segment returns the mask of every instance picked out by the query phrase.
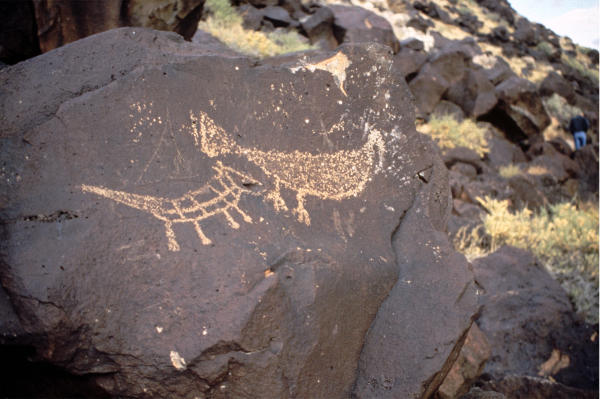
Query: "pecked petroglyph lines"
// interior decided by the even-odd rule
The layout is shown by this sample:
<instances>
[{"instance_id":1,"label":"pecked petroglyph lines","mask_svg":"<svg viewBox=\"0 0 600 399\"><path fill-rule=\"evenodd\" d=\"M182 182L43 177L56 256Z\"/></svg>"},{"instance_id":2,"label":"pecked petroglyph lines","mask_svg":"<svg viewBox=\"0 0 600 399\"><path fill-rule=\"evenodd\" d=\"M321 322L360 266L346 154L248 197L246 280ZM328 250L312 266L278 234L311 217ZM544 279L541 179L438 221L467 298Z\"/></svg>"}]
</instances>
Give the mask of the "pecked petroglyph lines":
<instances>
[{"instance_id":1,"label":"pecked petroglyph lines","mask_svg":"<svg viewBox=\"0 0 600 399\"><path fill-rule=\"evenodd\" d=\"M180 247L176 239L172 224L183 223L191 223L204 246L213 243L201 229L200 222L209 218L219 215L223 215L231 228L238 229L240 226L231 215L231 210L235 210L245 222L252 223L252 218L239 208L239 202L242 195L251 192L243 184L261 184L249 176L223 165L219 160L213 168L216 173L207 183L197 190L190 191L177 198L168 198L143 195L114 190L98 186L85 185L81 186L82 191L98 195L151 214L156 218L164 222L165 228L165 234L168 240L168 250L173 251L179 251Z\"/></svg>"},{"instance_id":2,"label":"pecked petroglyph lines","mask_svg":"<svg viewBox=\"0 0 600 399\"><path fill-rule=\"evenodd\" d=\"M180 247L173 228L174 224L191 222L203 246L213 243L202 230L202 222L212 217L223 216L231 228L238 229L241 225L234 219L235 211L246 223L252 223L252 218L240 208L239 203L243 194L262 195L265 201L271 202L275 211L290 211L281 194L282 188L296 193L297 206L291 211L299 222L310 225L311 219L305 203L307 197L339 201L360 195L374 175L382 172L386 149L382 133L366 124L364 128L366 139L361 148L316 154L298 151L285 152L274 150L265 150L240 145L220 126L204 112L200 111L197 115L190 111L191 124L182 126L182 131L188 131L192 136L195 147L209 158L226 155L233 155L246 160L260 169L271 185L267 192L258 193L246 188L247 184L263 185L251 176L224 165L218 160L213 168L216 173L209 181L197 190L191 190L177 198L158 197L119 191L100 186L80 185L82 191L100 196L148 213L163 222L169 251L179 251ZM133 129L137 134L133 140L139 140L142 125L148 121L162 125L162 119L155 117L146 117L141 125ZM138 114L147 113L153 106L135 103ZM323 135L329 134L340 126L335 125Z\"/></svg>"},{"instance_id":3,"label":"pecked petroglyph lines","mask_svg":"<svg viewBox=\"0 0 600 399\"><path fill-rule=\"evenodd\" d=\"M297 206L292 211L300 222L310 225L310 215L303 205L307 195L323 199L340 200L356 196L361 193L372 176L381 170L385 149L382 133L375 129L370 129L366 141L361 148L352 150L343 150L332 153L313 154L306 152L295 151L291 152L267 151L245 147L238 145L223 128L219 126L203 111L197 116L190 110L190 117L192 121L191 132L196 146L209 157L215 157L219 155L233 154L243 157L260 168L266 176L273 180L274 189L266 194L265 199L272 202L276 211L289 210L280 193L281 186L296 192Z\"/></svg>"}]
</instances>

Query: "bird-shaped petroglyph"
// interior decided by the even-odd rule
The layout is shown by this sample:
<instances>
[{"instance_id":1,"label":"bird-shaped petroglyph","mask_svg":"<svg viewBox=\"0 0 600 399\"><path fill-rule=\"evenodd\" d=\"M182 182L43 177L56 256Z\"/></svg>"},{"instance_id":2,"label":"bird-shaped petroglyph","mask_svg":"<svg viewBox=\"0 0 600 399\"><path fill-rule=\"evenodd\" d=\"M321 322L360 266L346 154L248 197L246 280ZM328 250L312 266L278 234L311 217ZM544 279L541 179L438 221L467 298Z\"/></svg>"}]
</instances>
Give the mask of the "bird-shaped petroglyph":
<instances>
[{"instance_id":1,"label":"bird-shaped petroglyph","mask_svg":"<svg viewBox=\"0 0 600 399\"><path fill-rule=\"evenodd\" d=\"M305 196L313 196L321 199L340 200L355 196L362 192L373 175L381 170L385 151L385 144L381 132L376 129L368 129L367 140L360 149L342 150L336 152L315 154L300 151L284 152L273 150L267 151L238 145L227 132L205 113L201 112L197 115L190 111L190 118L192 122L190 129L195 145L205 154L210 157L229 154L234 154L245 158L250 162L259 167L266 176L273 180L274 188L266 194L265 199L272 202L276 211L289 210L280 193L281 186L296 192L297 207L292 211L300 222L310 225L310 216L304 206Z\"/></svg>"},{"instance_id":2,"label":"bird-shaped petroglyph","mask_svg":"<svg viewBox=\"0 0 600 399\"><path fill-rule=\"evenodd\" d=\"M147 212L165 223L165 234L168 240L168 250L173 251L179 251L180 247L176 239L172 224L183 223L191 223L204 246L213 243L201 229L200 222L214 216L223 215L231 228L237 229L241 226L235 221L230 212L233 208L245 222L252 223L252 218L240 209L239 202L242 194L253 192L243 185L247 184L260 184L257 180L232 168L225 166L218 160L213 168L216 173L208 182L199 189L190 191L177 198L167 198L136 194L114 190L99 186L85 185L81 186L82 191L102 196L136 209Z\"/></svg>"}]
</instances>

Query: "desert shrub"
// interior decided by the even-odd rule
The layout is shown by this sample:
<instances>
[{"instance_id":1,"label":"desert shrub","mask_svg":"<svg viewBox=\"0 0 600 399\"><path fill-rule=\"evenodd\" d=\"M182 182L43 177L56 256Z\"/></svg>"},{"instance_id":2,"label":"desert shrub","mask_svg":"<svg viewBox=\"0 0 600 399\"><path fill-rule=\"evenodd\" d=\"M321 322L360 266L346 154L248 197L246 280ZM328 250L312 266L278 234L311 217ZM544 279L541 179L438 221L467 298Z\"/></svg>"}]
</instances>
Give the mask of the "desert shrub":
<instances>
[{"instance_id":1,"label":"desert shrub","mask_svg":"<svg viewBox=\"0 0 600 399\"><path fill-rule=\"evenodd\" d=\"M483 219L485 234L473 233L470 238L462 238L461 242L467 244L459 249L468 255L481 254L482 247L491 252L506 244L529 250L541 260L569 294L576 308L580 312L592 323L598 323L598 264L599 260L598 207L594 204L581 204L563 203L552 205L535 213L528 209L513 212L509 210L509 202L486 197L478 200L488 213Z\"/></svg>"},{"instance_id":2,"label":"desert shrub","mask_svg":"<svg viewBox=\"0 0 600 399\"><path fill-rule=\"evenodd\" d=\"M207 0L205 5L211 14L207 20L199 22L199 28L208 32L220 40L231 48L245 54L257 57L265 57L305 50L313 48L304 37L295 31L291 31L283 33L277 31L268 33L244 29L242 25L243 19L230 4L228 0Z\"/></svg>"},{"instance_id":3,"label":"desert shrub","mask_svg":"<svg viewBox=\"0 0 600 399\"><path fill-rule=\"evenodd\" d=\"M563 53L561 57L563 63L569 66L578 72L579 74L588 78L595 84L598 85L599 81L599 73L597 69L593 69L586 66L580 61L577 58L569 56Z\"/></svg>"},{"instance_id":4,"label":"desert shrub","mask_svg":"<svg viewBox=\"0 0 600 399\"><path fill-rule=\"evenodd\" d=\"M535 176L550 175L553 173L547 168L543 166L539 165L533 165L528 167L527 166L526 172L527 174Z\"/></svg>"},{"instance_id":5,"label":"desert shrub","mask_svg":"<svg viewBox=\"0 0 600 399\"><path fill-rule=\"evenodd\" d=\"M428 123L422 127L421 131L426 134L430 135L438 144L442 150L463 146L477 152L482 158L489 150L486 136L487 132L486 128L478 126L473 120L466 119L459 123L454 117L447 115L442 116L432 116Z\"/></svg>"},{"instance_id":6,"label":"desert shrub","mask_svg":"<svg viewBox=\"0 0 600 399\"><path fill-rule=\"evenodd\" d=\"M550 115L558 119L563 125L569 121L573 116L582 114L582 110L578 107L572 106L568 103L566 99L554 92L551 97L546 97L542 100L546 110Z\"/></svg>"},{"instance_id":7,"label":"desert shrub","mask_svg":"<svg viewBox=\"0 0 600 399\"><path fill-rule=\"evenodd\" d=\"M554 52L554 48L552 44L546 41L540 41L536 46L536 50L537 50L544 53L548 56L549 56Z\"/></svg>"},{"instance_id":8,"label":"desert shrub","mask_svg":"<svg viewBox=\"0 0 600 399\"><path fill-rule=\"evenodd\" d=\"M520 167L511 163L512 164L505 165L500 167L498 172L500 176L506 179L522 174L522 171Z\"/></svg>"}]
</instances>

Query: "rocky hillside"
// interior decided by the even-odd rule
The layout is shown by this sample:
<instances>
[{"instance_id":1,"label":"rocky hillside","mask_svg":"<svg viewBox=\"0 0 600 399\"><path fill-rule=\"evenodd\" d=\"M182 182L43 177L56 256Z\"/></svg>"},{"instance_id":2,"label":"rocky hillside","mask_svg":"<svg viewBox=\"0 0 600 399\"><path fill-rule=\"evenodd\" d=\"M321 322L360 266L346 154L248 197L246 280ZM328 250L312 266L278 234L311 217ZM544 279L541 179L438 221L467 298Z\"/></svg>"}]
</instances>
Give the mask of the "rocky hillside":
<instances>
[{"instance_id":1,"label":"rocky hillside","mask_svg":"<svg viewBox=\"0 0 600 399\"><path fill-rule=\"evenodd\" d=\"M519 16L505 0L349 1L250 0L232 3L222 0L118 1L2 1L6 23L0 31L0 58L8 65L0 69L0 152L2 156L0 210L3 238L0 248L0 353L13 367L0 377L0 397L271 398L598 398L598 54ZM571 117L583 113L591 122L587 146L577 151L566 128Z\"/></svg>"}]
</instances>

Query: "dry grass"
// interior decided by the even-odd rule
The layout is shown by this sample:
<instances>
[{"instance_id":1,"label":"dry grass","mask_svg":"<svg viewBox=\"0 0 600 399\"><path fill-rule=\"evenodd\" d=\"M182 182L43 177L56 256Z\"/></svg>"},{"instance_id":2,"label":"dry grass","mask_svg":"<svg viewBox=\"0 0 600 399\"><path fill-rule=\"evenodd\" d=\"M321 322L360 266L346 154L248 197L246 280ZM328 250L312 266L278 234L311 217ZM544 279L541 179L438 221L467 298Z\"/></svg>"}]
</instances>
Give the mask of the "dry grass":
<instances>
[{"instance_id":1,"label":"dry grass","mask_svg":"<svg viewBox=\"0 0 600 399\"><path fill-rule=\"evenodd\" d=\"M567 65L576 70L580 74L588 78L597 86L599 82L599 72L597 69L593 69L586 66L585 61L581 59L583 57L579 57L579 52L577 57L573 57L566 55L564 52L561 56L562 62Z\"/></svg>"},{"instance_id":2,"label":"dry grass","mask_svg":"<svg viewBox=\"0 0 600 399\"><path fill-rule=\"evenodd\" d=\"M487 43L481 42L479 44L482 50L486 53L503 58L509 65L512 71L520 77L527 79L537 84L541 83L548 73L555 70L552 65L545 61L538 61L530 57L507 57L502 54L502 47ZM527 69L531 72L524 73Z\"/></svg>"},{"instance_id":3,"label":"dry grass","mask_svg":"<svg viewBox=\"0 0 600 399\"><path fill-rule=\"evenodd\" d=\"M533 166L529 166L526 170L526 173L530 175L537 176L552 174L548 169L542 166L536 165L531 165Z\"/></svg>"},{"instance_id":4,"label":"dry grass","mask_svg":"<svg viewBox=\"0 0 600 399\"><path fill-rule=\"evenodd\" d=\"M500 176L506 179L508 179L515 176L522 175L522 171L520 167L511 163L511 164L503 166L500 167L498 172Z\"/></svg>"},{"instance_id":5,"label":"dry grass","mask_svg":"<svg viewBox=\"0 0 600 399\"><path fill-rule=\"evenodd\" d=\"M584 203L580 204L564 203L553 205L536 213L528 209L510 212L508 201L500 201L487 197L479 200L488 213L483 219L483 223L485 234L476 231L456 238L455 247L469 257L480 256L488 252L493 252L501 246L506 244L532 251L545 264L550 273L554 275L569 294L577 310L583 314L590 323L598 323L598 252L599 248L598 223L598 206L594 203Z\"/></svg>"},{"instance_id":6,"label":"dry grass","mask_svg":"<svg viewBox=\"0 0 600 399\"><path fill-rule=\"evenodd\" d=\"M211 11L212 15L205 21L199 22L199 28L208 32L217 38L231 48L242 53L260 58L272 56L299 51L307 50L313 48L308 42L308 40L294 31L282 33L278 32L266 33L258 31L247 30L242 27L243 19L228 2L228 0L207 0L205 6Z\"/></svg>"},{"instance_id":7,"label":"dry grass","mask_svg":"<svg viewBox=\"0 0 600 399\"><path fill-rule=\"evenodd\" d=\"M420 126L419 131L432 137L438 144L443 153L447 149L458 147L465 147L477 152L482 158L489 150L486 136L487 134L487 128L478 126L473 120L467 119L459 122L451 116L447 115L440 117L432 116L428 123Z\"/></svg>"}]
</instances>

